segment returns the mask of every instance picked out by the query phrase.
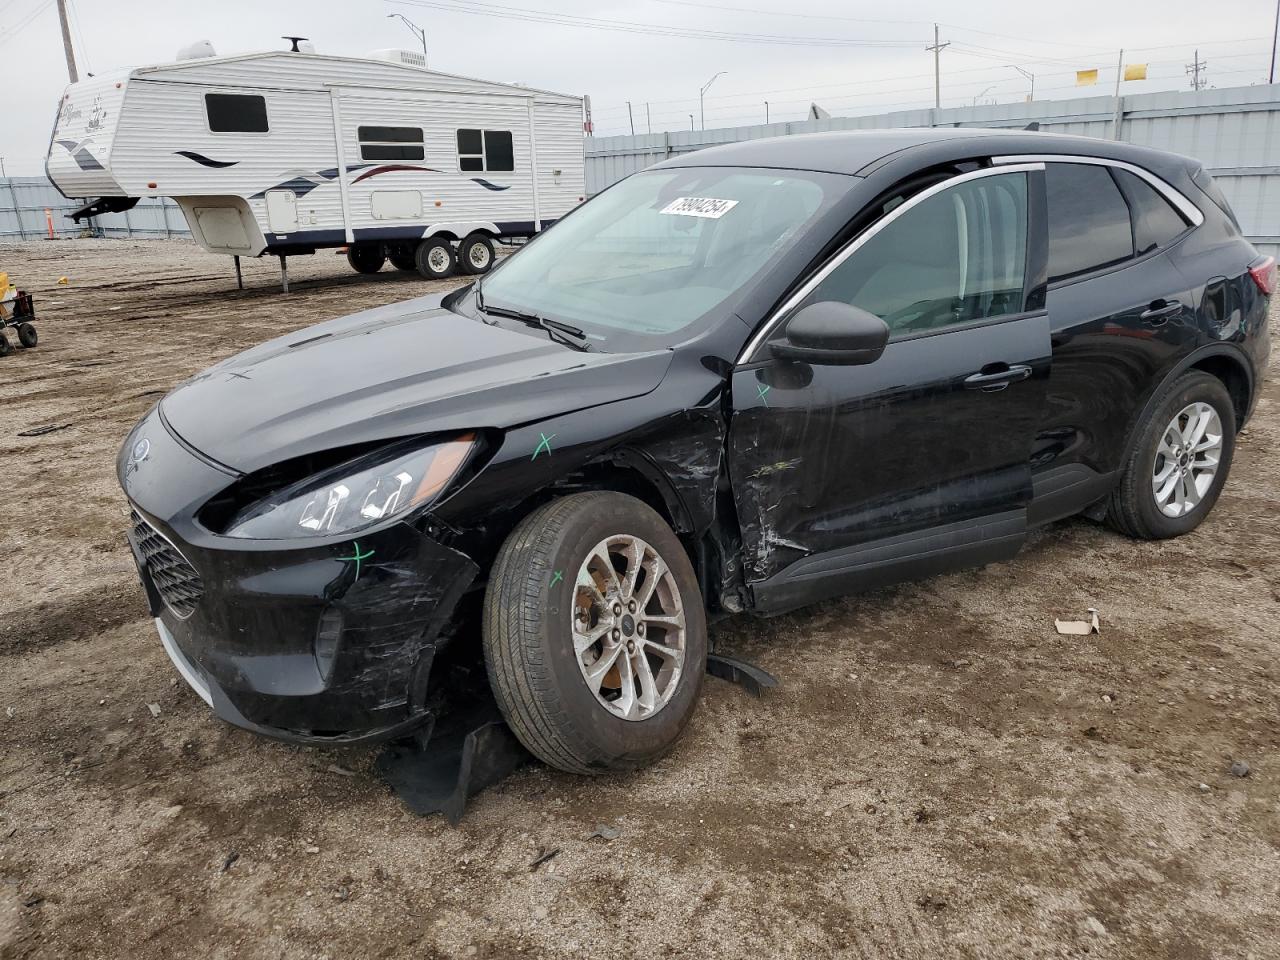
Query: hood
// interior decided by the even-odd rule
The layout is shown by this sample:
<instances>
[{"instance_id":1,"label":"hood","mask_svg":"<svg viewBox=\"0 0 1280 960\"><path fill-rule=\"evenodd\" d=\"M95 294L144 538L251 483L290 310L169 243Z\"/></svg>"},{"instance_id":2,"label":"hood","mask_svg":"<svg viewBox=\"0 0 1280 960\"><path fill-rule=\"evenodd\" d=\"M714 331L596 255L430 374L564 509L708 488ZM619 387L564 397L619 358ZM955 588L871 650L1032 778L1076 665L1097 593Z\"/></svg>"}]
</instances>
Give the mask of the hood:
<instances>
[{"instance_id":1,"label":"hood","mask_svg":"<svg viewBox=\"0 0 1280 960\"><path fill-rule=\"evenodd\" d=\"M441 308L439 294L366 311L296 332L251 349L204 371L166 396L159 407L170 429L204 456L245 474L298 456L363 442L490 427L508 428L600 404L637 397L656 389L670 362L670 350L630 354L584 353L551 341L540 331L519 332L482 323Z\"/></svg>"}]
</instances>

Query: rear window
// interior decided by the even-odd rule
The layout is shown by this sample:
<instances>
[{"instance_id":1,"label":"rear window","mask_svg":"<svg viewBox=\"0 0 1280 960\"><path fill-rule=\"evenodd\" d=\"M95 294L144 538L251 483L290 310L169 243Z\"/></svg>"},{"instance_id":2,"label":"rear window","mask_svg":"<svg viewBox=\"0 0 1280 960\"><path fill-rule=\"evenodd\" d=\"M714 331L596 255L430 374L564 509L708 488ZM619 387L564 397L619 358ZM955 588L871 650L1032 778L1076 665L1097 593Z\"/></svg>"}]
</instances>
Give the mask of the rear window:
<instances>
[{"instance_id":1,"label":"rear window","mask_svg":"<svg viewBox=\"0 0 1280 960\"><path fill-rule=\"evenodd\" d=\"M210 93L205 95L205 102L208 125L211 132L244 132L263 133L268 132L269 128L265 97L258 95L249 95Z\"/></svg>"},{"instance_id":2,"label":"rear window","mask_svg":"<svg viewBox=\"0 0 1280 960\"><path fill-rule=\"evenodd\" d=\"M1237 230L1241 230L1239 222L1224 193L1208 172L1202 168L1198 168L1192 176L1193 181L1208 198L1225 213Z\"/></svg>"},{"instance_id":3,"label":"rear window","mask_svg":"<svg viewBox=\"0 0 1280 960\"><path fill-rule=\"evenodd\" d=\"M1133 241L1128 206L1106 166L1073 163L1051 163L1046 166L1047 201L1049 224L1049 266L1050 282L1080 275L1121 262L1134 256Z\"/></svg>"},{"instance_id":4,"label":"rear window","mask_svg":"<svg viewBox=\"0 0 1280 960\"><path fill-rule=\"evenodd\" d=\"M1165 246L1185 232L1187 223L1166 198L1146 181L1132 173L1124 170L1115 170L1116 175L1129 201L1133 220L1134 242L1136 254L1142 255L1158 247Z\"/></svg>"}]
</instances>

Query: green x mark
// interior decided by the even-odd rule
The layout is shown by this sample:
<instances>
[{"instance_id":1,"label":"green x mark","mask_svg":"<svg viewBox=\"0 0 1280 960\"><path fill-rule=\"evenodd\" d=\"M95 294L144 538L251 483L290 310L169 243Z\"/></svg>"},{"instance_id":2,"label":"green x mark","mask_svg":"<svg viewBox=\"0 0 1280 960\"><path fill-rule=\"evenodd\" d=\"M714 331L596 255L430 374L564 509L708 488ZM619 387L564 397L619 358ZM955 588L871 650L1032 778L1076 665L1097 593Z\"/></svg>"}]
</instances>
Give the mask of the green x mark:
<instances>
[{"instance_id":1,"label":"green x mark","mask_svg":"<svg viewBox=\"0 0 1280 960\"><path fill-rule=\"evenodd\" d=\"M549 587L553 587L563 580L563 576L562 571L556 570L558 571L554 571L554 575L550 583Z\"/></svg>"},{"instance_id":2,"label":"green x mark","mask_svg":"<svg viewBox=\"0 0 1280 960\"><path fill-rule=\"evenodd\" d=\"M771 388L770 385L764 384L758 384L758 398L762 401L765 406L768 406L767 395Z\"/></svg>"},{"instance_id":3,"label":"green x mark","mask_svg":"<svg viewBox=\"0 0 1280 960\"><path fill-rule=\"evenodd\" d=\"M355 578L352 583L358 581L361 571L363 561L374 555L375 551L371 550L362 552L359 545L358 541L353 541L353 556L343 557L337 558L341 561L354 561L355 565Z\"/></svg>"},{"instance_id":4,"label":"green x mark","mask_svg":"<svg viewBox=\"0 0 1280 960\"><path fill-rule=\"evenodd\" d=\"M550 441L556 437L554 433L549 436L540 432L540 441L531 457L531 461L536 459L538 455L544 451L550 456L552 452Z\"/></svg>"}]
</instances>

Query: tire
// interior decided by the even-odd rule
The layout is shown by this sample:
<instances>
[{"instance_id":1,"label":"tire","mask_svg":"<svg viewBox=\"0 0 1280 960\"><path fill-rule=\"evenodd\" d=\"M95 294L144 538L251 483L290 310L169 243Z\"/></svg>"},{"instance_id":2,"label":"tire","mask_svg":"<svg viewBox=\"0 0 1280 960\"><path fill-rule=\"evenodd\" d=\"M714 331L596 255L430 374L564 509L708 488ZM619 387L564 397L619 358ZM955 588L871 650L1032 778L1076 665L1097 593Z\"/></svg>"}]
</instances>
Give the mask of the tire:
<instances>
[{"instance_id":1,"label":"tire","mask_svg":"<svg viewBox=\"0 0 1280 960\"><path fill-rule=\"evenodd\" d=\"M8 356L14 349L9 341L2 331L0 333L0 357Z\"/></svg>"},{"instance_id":2,"label":"tire","mask_svg":"<svg viewBox=\"0 0 1280 960\"><path fill-rule=\"evenodd\" d=\"M415 264L418 271L424 278L434 280L442 279L451 275L456 267L456 257L452 246L448 241L441 238L432 238L421 241L415 252Z\"/></svg>"},{"instance_id":3,"label":"tire","mask_svg":"<svg viewBox=\"0 0 1280 960\"><path fill-rule=\"evenodd\" d=\"M653 509L633 497L613 492L586 492L551 501L525 518L507 538L494 564L485 597L482 636L487 672L501 711L517 737L536 757L563 771L588 775L639 769L671 750L695 709L705 671L707 648L705 610L692 566L675 533ZM633 596L642 596L647 582L657 584L646 611L673 610L677 591L684 618L683 636L651 621L648 633L623 605L623 614L596 621L575 620L577 612L591 606L592 618L600 611L589 599L589 588L576 586L581 568L586 582L602 583L600 560L591 558L595 547L612 538L637 538L646 545L644 570ZM633 673L638 657L657 667L646 712L643 691ZM574 629L599 630L604 624L605 636L580 656L575 653ZM684 650L678 673L670 670L678 661L657 654L651 645L656 637ZM587 683L583 662L599 656L593 666L607 666L597 694ZM650 581L654 554L668 569ZM630 719L621 715L628 705L623 688L631 681ZM610 643L619 655L610 662L605 645ZM618 623L616 642L607 624ZM628 639L638 653L629 653Z\"/></svg>"},{"instance_id":4,"label":"tire","mask_svg":"<svg viewBox=\"0 0 1280 960\"><path fill-rule=\"evenodd\" d=\"M405 272L413 272L417 270L417 266L415 258L415 249L412 247L397 247L392 249L389 255L389 260L396 269Z\"/></svg>"},{"instance_id":5,"label":"tire","mask_svg":"<svg viewBox=\"0 0 1280 960\"><path fill-rule=\"evenodd\" d=\"M459 246L458 259L460 269L468 275L484 275L492 268L495 258L495 254L493 242L487 234L476 232L467 236Z\"/></svg>"},{"instance_id":6,"label":"tire","mask_svg":"<svg viewBox=\"0 0 1280 960\"><path fill-rule=\"evenodd\" d=\"M373 274L379 272L386 261L386 257L380 244L361 243L348 246L347 257L350 266L357 272L363 274Z\"/></svg>"},{"instance_id":7,"label":"tire","mask_svg":"<svg viewBox=\"0 0 1280 960\"><path fill-rule=\"evenodd\" d=\"M1234 406L1225 385L1217 378L1201 371L1191 371L1177 378L1138 427L1119 483L1107 502L1107 520L1116 530L1136 539L1165 539L1180 536L1197 528L1213 507L1229 474L1234 450L1236 427ZM1215 434L1220 438L1216 449L1188 452L1184 447L1182 434L1169 434L1170 445L1164 445L1168 431L1190 411L1198 423L1205 409L1211 409L1217 420L1210 422L1196 449L1209 443ZM1174 482L1167 502L1162 506L1155 484L1158 472ZM1217 456L1216 468L1211 476L1204 470L1195 470L1195 463L1205 463L1212 454ZM1187 485L1180 490L1176 479L1184 464L1188 466ZM1162 479L1161 493L1171 481Z\"/></svg>"},{"instance_id":8,"label":"tire","mask_svg":"<svg viewBox=\"0 0 1280 960\"><path fill-rule=\"evenodd\" d=\"M34 348L38 342L38 335L35 327L29 322L18 323L17 330L18 338L22 347L27 348Z\"/></svg>"}]
</instances>

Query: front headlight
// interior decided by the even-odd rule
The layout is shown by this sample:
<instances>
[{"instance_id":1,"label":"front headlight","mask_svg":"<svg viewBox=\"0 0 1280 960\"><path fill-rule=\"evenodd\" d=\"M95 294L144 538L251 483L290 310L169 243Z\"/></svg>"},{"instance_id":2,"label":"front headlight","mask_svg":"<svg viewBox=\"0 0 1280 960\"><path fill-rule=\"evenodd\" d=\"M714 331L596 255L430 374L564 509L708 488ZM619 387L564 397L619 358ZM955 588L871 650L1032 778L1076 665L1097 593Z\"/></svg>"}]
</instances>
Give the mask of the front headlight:
<instances>
[{"instance_id":1,"label":"front headlight","mask_svg":"<svg viewBox=\"0 0 1280 960\"><path fill-rule=\"evenodd\" d=\"M444 442L406 452L403 446L358 458L289 486L241 511L232 521L227 532L228 536L256 539L286 539L327 536L354 531L404 513L430 502L457 475L476 443L473 433Z\"/></svg>"}]
</instances>

